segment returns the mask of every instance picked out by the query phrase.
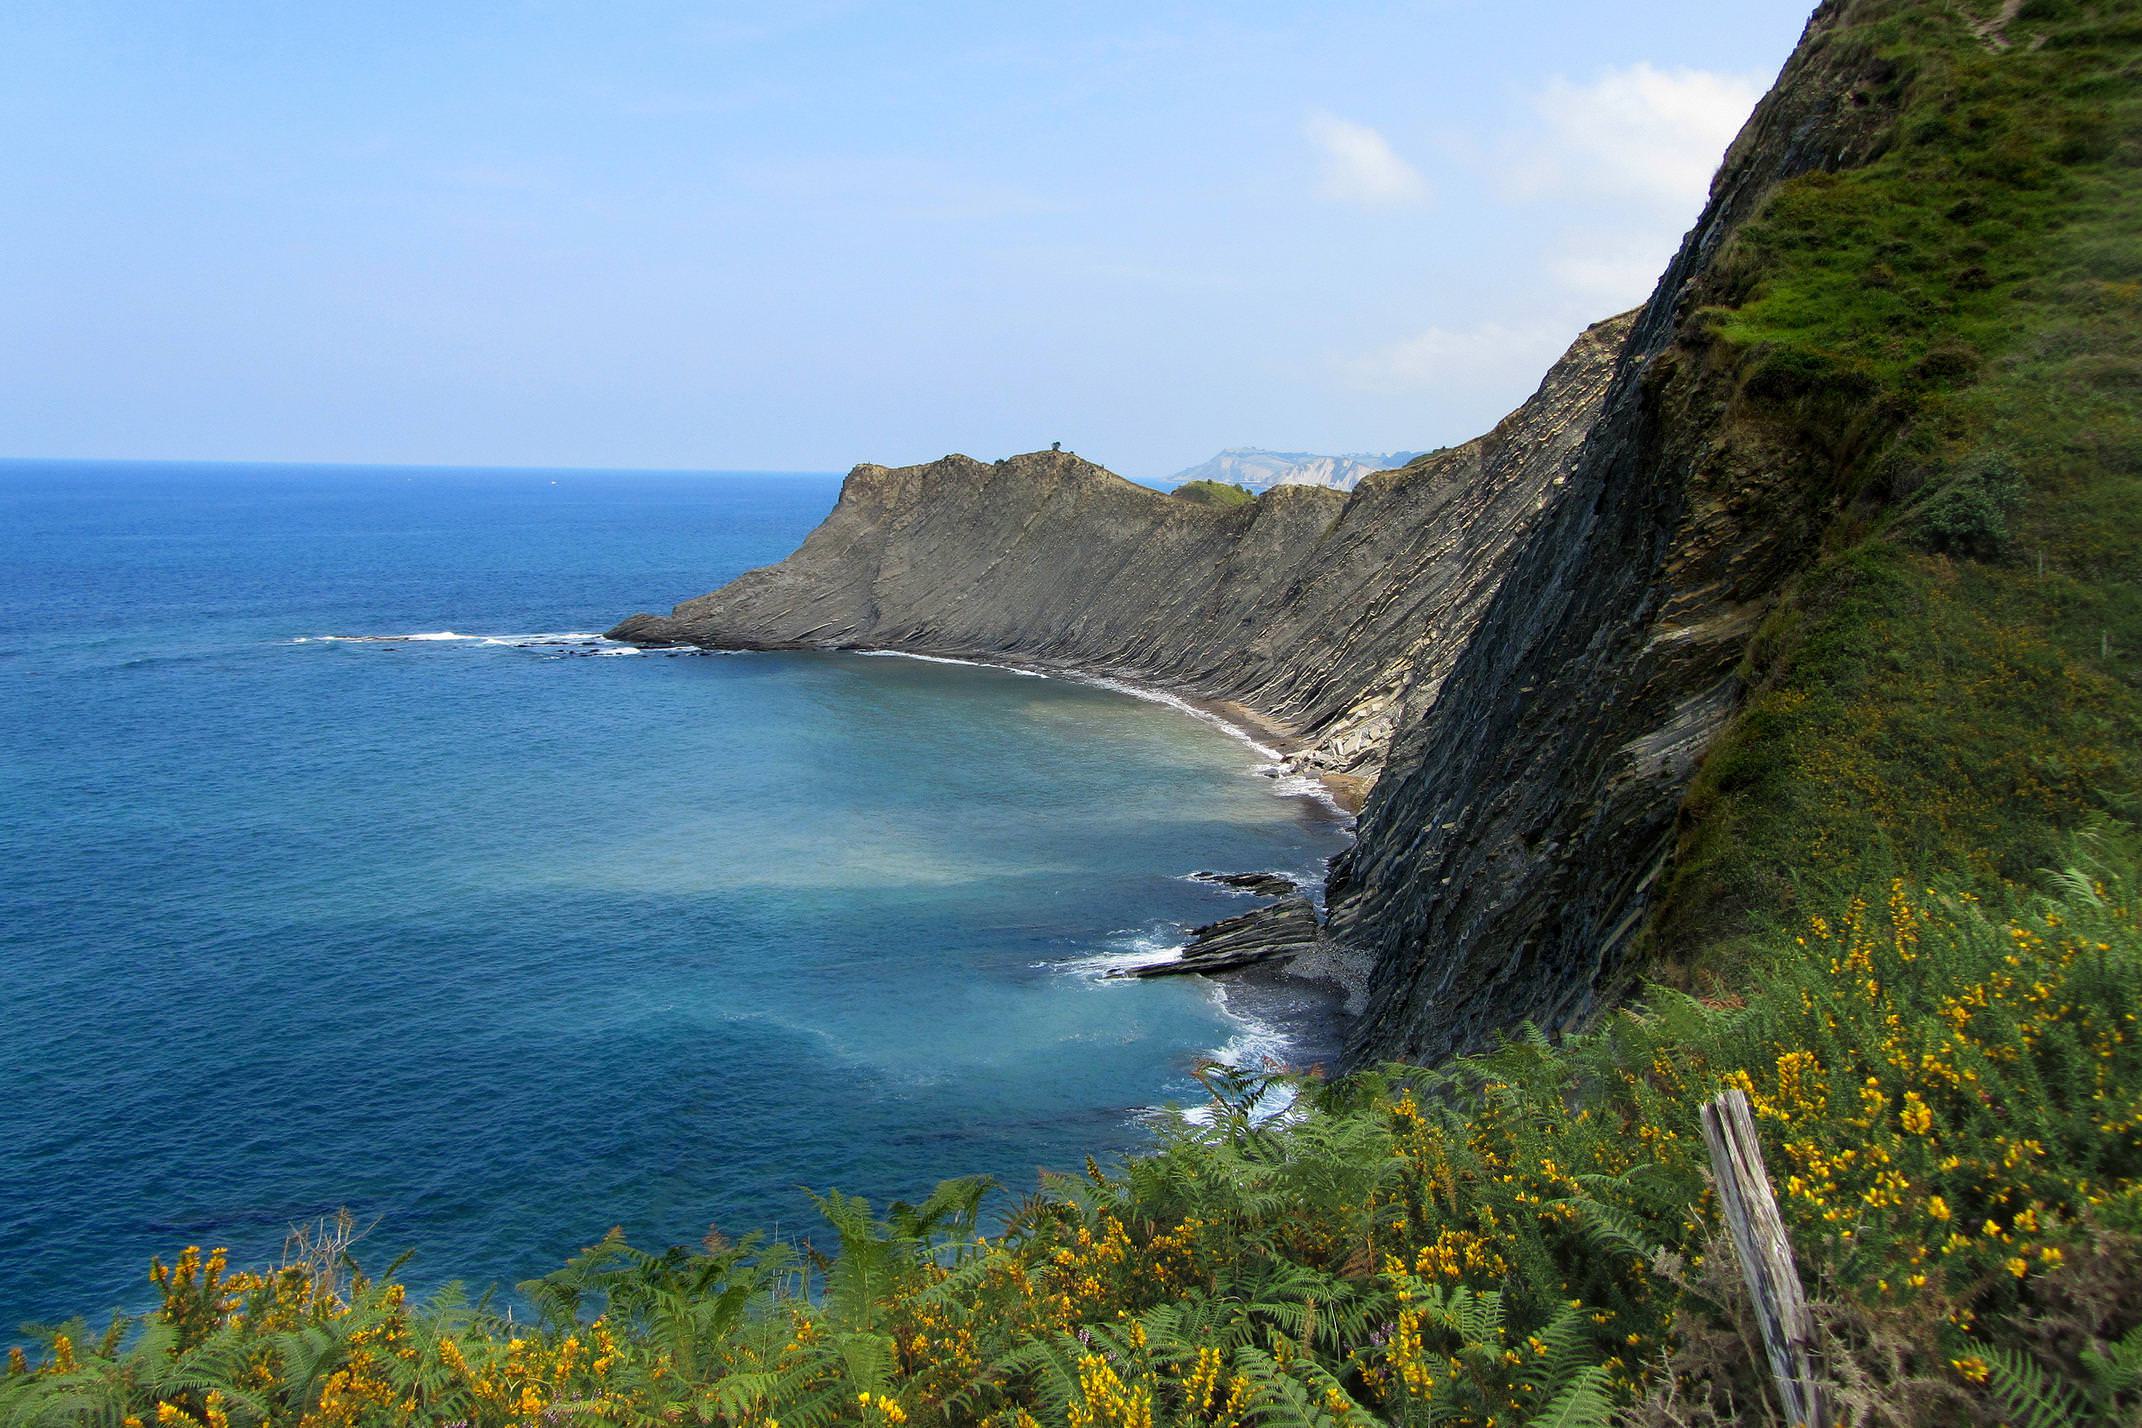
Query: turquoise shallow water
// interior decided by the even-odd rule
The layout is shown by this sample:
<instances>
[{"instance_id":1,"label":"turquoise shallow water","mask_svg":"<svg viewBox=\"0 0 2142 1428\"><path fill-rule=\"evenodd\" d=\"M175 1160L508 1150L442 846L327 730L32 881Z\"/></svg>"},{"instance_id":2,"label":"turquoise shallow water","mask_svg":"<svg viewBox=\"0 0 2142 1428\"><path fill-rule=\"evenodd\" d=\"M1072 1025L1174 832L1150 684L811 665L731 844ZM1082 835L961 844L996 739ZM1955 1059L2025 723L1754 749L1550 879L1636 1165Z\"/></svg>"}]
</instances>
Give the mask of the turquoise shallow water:
<instances>
[{"instance_id":1,"label":"turquoise shallow water","mask_svg":"<svg viewBox=\"0 0 2142 1428\"><path fill-rule=\"evenodd\" d=\"M849 655L669 656L606 651L584 636L631 610L662 607L788 552L833 502L836 477L113 465L0 462L0 1308L0 1325L143 1300L147 1257L194 1241L269 1254L289 1223L346 1206L373 1221L370 1261L413 1248L412 1279L510 1284L619 1225L645 1243L810 1221L804 1186L912 1196L941 1175L985 1170L1024 1190L1037 1169L1139 1142L1139 1109L1197 1094L1187 1072L1199 1054L1279 1049L1293 1008L1273 1001L1221 1004L1207 984L1101 982L1091 965L1247 905L1180 876L1197 868L1316 870L1345 836L1318 804L1281 794L1246 744L1176 710L1087 685L967 666Z\"/></svg>"}]
</instances>

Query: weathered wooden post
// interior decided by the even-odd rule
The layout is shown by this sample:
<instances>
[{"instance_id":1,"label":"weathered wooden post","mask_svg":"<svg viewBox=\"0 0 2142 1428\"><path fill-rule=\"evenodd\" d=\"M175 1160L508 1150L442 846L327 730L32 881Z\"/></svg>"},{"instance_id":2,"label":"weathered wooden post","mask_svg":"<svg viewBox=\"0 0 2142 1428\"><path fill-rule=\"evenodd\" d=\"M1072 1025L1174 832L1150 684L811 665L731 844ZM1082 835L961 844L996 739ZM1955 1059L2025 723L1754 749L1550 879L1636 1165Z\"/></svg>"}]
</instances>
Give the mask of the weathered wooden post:
<instances>
[{"instance_id":1,"label":"weathered wooden post","mask_svg":"<svg viewBox=\"0 0 2142 1428\"><path fill-rule=\"evenodd\" d=\"M1702 1125L1724 1214L1733 1237L1787 1421L1796 1428L1831 1428L1829 1405L1815 1366L1812 1323L1797 1272L1789 1239L1768 1180L1749 1101L1739 1089L1729 1089L1702 1106Z\"/></svg>"}]
</instances>

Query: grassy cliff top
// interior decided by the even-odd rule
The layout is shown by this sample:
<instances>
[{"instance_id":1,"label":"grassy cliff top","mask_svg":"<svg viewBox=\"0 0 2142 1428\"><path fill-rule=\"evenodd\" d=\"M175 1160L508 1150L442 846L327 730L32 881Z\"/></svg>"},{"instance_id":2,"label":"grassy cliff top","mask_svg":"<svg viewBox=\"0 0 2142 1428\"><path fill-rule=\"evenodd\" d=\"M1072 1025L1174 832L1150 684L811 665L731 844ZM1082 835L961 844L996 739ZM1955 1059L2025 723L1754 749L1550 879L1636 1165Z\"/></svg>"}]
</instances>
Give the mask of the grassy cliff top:
<instances>
[{"instance_id":1,"label":"grassy cliff top","mask_svg":"<svg viewBox=\"0 0 2142 1428\"><path fill-rule=\"evenodd\" d=\"M1257 498L1246 487L1207 479L1185 482L1170 493L1177 498L1198 504L1221 508L1226 508L1248 504Z\"/></svg>"},{"instance_id":2,"label":"grassy cliff top","mask_svg":"<svg viewBox=\"0 0 2142 1428\"><path fill-rule=\"evenodd\" d=\"M2003 22L1990 0L1974 22L1949 5L1874 3L1830 42L1878 55L1899 111L1884 153L1863 167L1786 184L1719 258L1694 330L1705 361L1732 365L1740 386L1725 420L1791 426L1834 454L1818 556L1761 629L1743 673L1752 688L1745 711L1706 762L1687 804L1676 878L1655 928L1655 952L1735 977L1739 938L1792 917L1815 887L1855 887L1899 869L1958 877L1983 888L2029 883L2073 830L2099 818L2131 823L2142 786L2142 51L2142 26L2131 4L2029 0Z\"/></svg>"}]
</instances>

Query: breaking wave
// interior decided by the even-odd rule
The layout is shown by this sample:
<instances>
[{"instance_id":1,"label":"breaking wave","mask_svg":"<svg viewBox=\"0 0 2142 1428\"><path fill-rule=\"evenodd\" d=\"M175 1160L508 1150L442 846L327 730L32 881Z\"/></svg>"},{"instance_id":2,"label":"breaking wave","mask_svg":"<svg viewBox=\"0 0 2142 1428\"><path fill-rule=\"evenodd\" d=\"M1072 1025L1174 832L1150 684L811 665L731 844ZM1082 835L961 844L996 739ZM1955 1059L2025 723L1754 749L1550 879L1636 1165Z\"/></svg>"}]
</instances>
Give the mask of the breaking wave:
<instances>
[{"instance_id":1,"label":"breaking wave","mask_svg":"<svg viewBox=\"0 0 2142 1428\"><path fill-rule=\"evenodd\" d=\"M594 632L557 632L473 634L445 630L421 632L377 634L330 634L294 637L288 644L334 644L393 645L446 643L525 650L553 657L625 656L646 653L640 646L612 640ZM662 653L699 653L695 650L666 651Z\"/></svg>"}]
</instances>

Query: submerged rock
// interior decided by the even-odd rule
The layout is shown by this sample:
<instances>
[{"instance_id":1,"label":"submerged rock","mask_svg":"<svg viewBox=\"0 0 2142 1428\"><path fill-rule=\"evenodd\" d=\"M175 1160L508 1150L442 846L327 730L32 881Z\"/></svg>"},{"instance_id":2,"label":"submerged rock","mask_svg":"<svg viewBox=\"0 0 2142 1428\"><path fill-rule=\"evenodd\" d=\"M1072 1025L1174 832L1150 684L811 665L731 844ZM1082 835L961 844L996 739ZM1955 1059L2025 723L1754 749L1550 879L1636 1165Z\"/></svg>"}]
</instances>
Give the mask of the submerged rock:
<instances>
[{"instance_id":1,"label":"submerged rock","mask_svg":"<svg viewBox=\"0 0 2142 1428\"><path fill-rule=\"evenodd\" d=\"M1225 873L1209 871L1198 871L1190 875L1193 879L1219 885L1235 891L1269 897L1283 897L1299 892L1300 886L1296 880L1281 874L1269 872Z\"/></svg>"}]
</instances>

